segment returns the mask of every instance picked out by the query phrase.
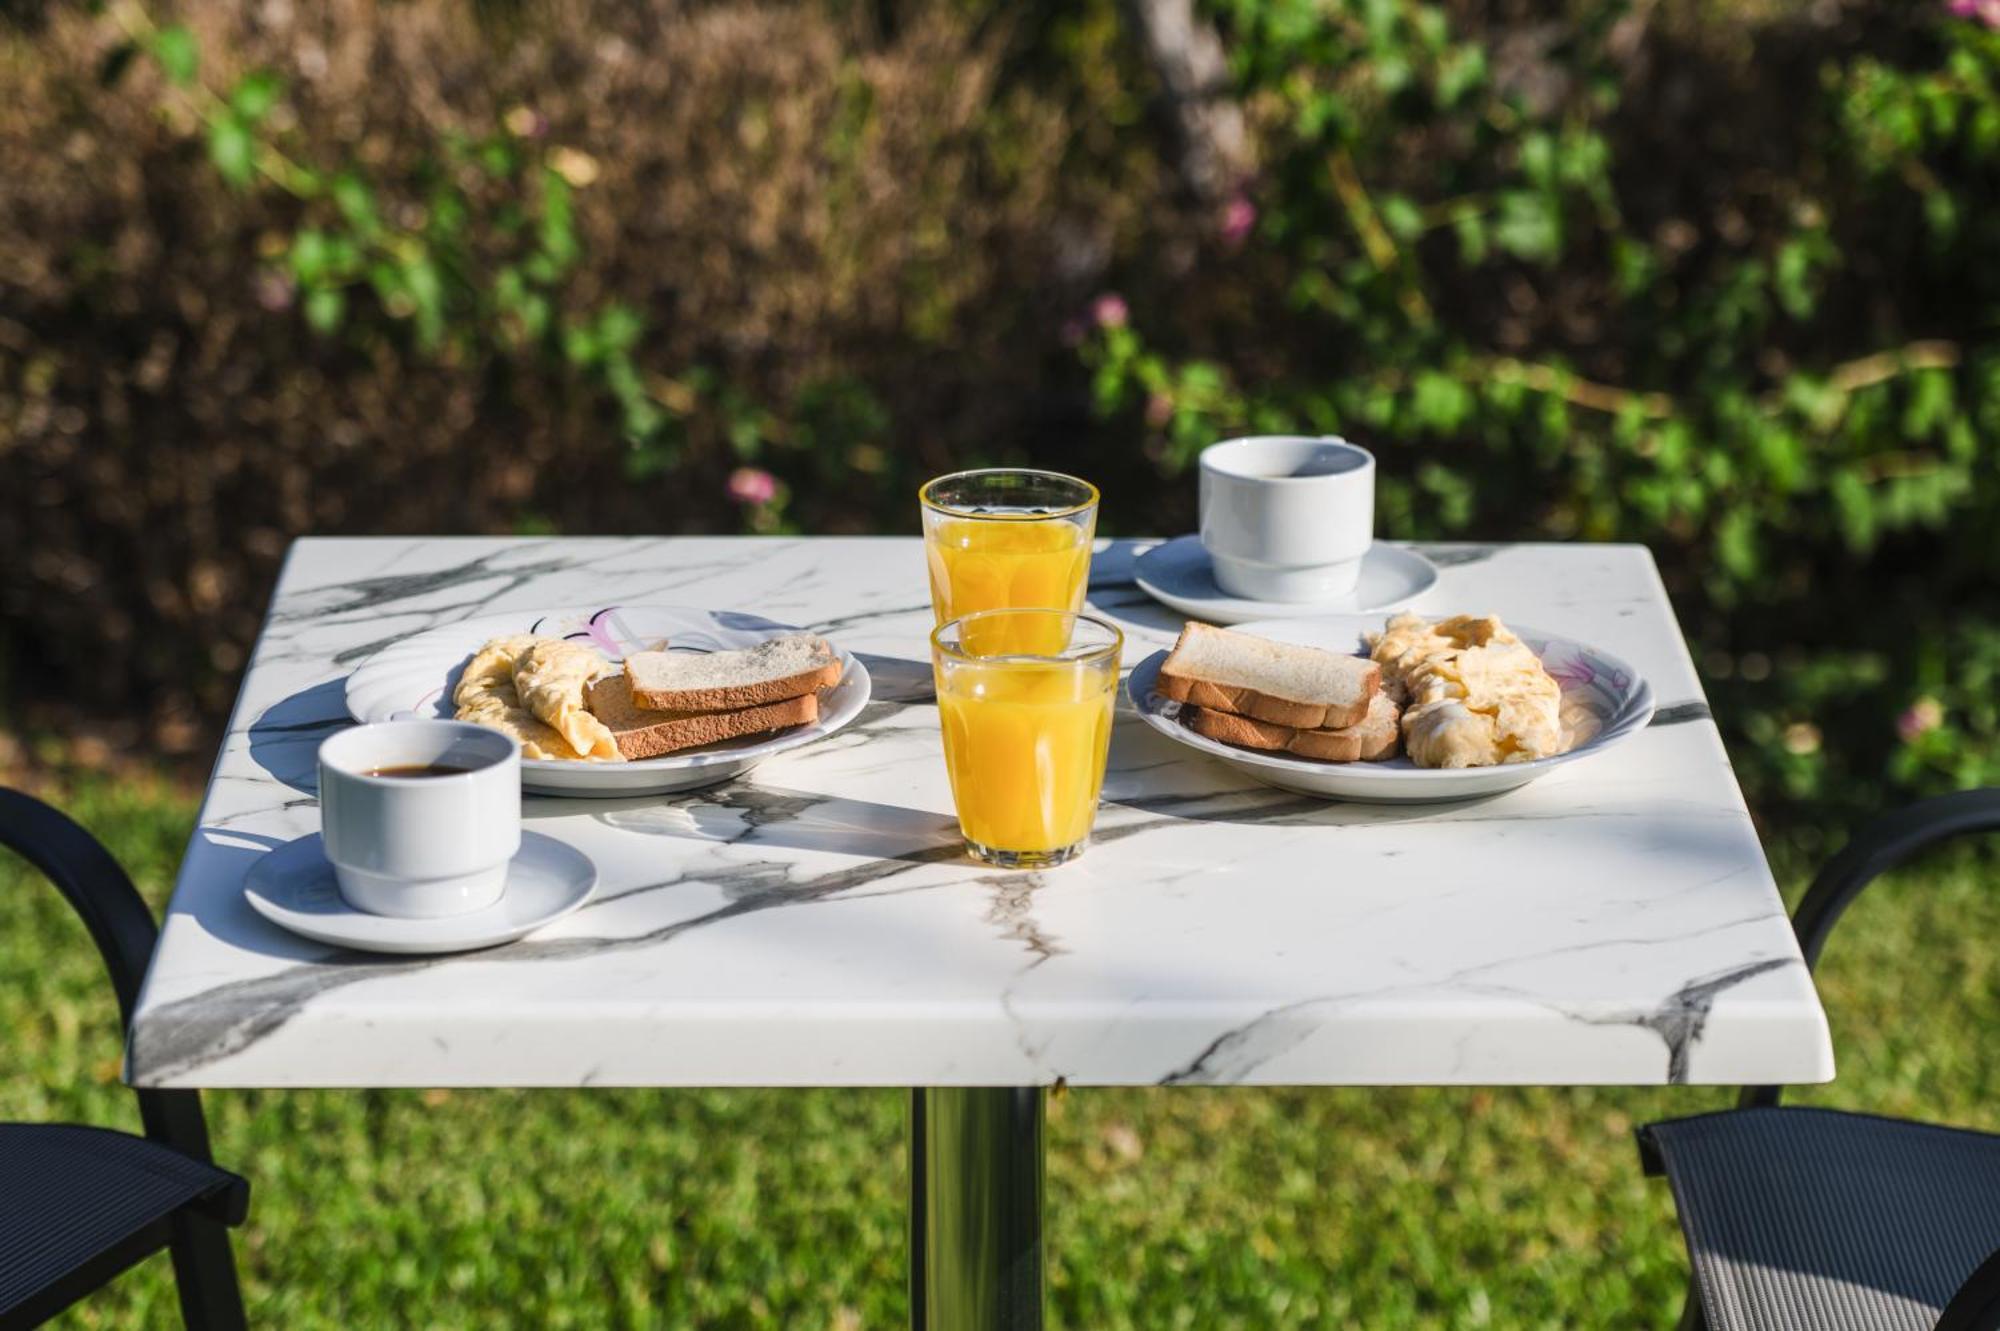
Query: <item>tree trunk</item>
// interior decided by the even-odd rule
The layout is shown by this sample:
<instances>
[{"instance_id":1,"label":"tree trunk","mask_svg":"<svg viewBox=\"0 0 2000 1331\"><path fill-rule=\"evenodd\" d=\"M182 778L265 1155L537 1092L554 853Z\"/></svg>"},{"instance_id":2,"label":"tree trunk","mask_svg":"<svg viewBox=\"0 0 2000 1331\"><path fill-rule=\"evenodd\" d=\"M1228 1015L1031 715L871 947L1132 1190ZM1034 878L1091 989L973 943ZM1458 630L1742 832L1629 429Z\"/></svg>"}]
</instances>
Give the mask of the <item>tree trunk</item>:
<instances>
[{"instance_id":1,"label":"tree trunk","mask_svg":"<svg viewBox=\"0 0 2000 1331\"><path fill-rule=\"evenodd\" d=\"M1128 0L1150 60L1164 87L1167 105L1181 141L1180 176L1203 201L1217 205L1239 186L1252 169L1252 156L1241 110L1229 96L1229 76L1222 44L1213 27L1195 16L1192 0Z\"/></svg>"}]
</instances>

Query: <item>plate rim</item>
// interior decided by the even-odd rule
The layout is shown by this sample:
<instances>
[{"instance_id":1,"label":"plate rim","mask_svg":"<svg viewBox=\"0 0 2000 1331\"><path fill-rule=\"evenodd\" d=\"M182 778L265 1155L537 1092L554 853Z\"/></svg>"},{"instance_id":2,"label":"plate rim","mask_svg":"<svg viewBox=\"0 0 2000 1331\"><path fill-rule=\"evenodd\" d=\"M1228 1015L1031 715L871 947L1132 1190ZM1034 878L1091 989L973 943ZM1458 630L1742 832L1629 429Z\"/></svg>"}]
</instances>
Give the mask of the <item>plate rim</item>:
<instances>
[{"instance_id":1,"label":"plate rim","mask_svg":"<svg viewBox=\"0 0 2000 1331\"><path fill-rule=\"evenodd\" d=\"M860 659L840 644L828 639L843 665L841 687L851 682L859 688L855 703L834 718L824 716L810 726L780 733L754 745L614 763L596 763L557 759L520 759L523 773L577 773L587 770L626 773L662 773L693 770L730 763L755 762L835 733L857 718L872 698L872 676ZM423 639L488 623L517 625L523 620L571 616L591 617L609 610L686 612L713 617L735 613L762 621L776 631L805 632L802 626L782 623L754 611L652 603L612 602L592 608L569 606L493 612L433 626L380 647L350 669L343 683L343 703L350 718L361 724L371 723L355 703L356 681L390 654L406 651Z\"/></svg>"},{"instance_id":2,"label":"plate rim","mask_svg":"<svg viewBox=\"0 0 2000 1331\"><path fill-rule=\"evenodd\" d=\"M1650 680L1622 658L1573 637L1511 623L1507 626L1520 636L1571 644L1630 674L1635 684L1616 722L1574 748L1548 757L1486 767L1453 769L1388 767L1368 762L1326 763L1228 746L1197 733L1147 705L1159 670L1171 649L1158 649L1131 668L1125 690L1136 712L1148 725L1168 738L1221 759L1282 772L1331 776L1385 785L1437 783L1440 779L1467 780L1470 773L1503 772L1521 775L1521 785L1553 769L1612 747L1649 725L1658 708ZM1383 612L1344 612L1311 618L1302 617L1243 622L1235 631L1298 626L1327 620L1370 619Z\"/></svg>"},{"instance_id":3,"label":"plate rim","mask_svg":"<svg viewBox=\"0 0 2000 1331\"><path fill-rule=\"evenodd\" d=\"M1132 572L1134 583L1152 599L1178 612L1196 617L1242 616L1225 621L1233 626L1277 618L1298 619L1339 615L1383 613L1406 607L1437 588L1441 573L1435 562L1408 543L1379 539L1371 541L1369 554L1381 549L1421 565L1424 575L1415 589L1396 599L1376 605L1349 609L1334 602L1302 603L1290 610L1285 603L1265 602L1222 594L1213 598L1188 597L1162 590L1161 582L1144 576L1145 564L1165 550L1191 542L1199 546L1199 533L1188 533L1161 541L1134 557ZM1203 611L1190 610L1188 606L1205 606Z\"/></svg>"}]
</instances>

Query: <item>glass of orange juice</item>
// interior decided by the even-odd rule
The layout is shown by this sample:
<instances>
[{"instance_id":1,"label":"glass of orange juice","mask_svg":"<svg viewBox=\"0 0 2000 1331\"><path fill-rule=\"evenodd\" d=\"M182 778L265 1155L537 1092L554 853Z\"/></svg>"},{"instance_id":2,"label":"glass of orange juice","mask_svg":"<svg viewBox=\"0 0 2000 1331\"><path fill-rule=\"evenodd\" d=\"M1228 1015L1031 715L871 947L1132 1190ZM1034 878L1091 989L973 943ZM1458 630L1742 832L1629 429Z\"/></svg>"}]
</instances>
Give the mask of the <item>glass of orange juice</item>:
<instances>
[{"instance_id":1,"label":"glass of orange juice","mask_svg":"<svg viewBox=\"0 0 2000 1331\"><path fill-rule=\"evenodd\" d=\"M1062 864L1082 851L1092 826L1105 772L1122 639L1119 629L1097 618L1059 609L1001 609L972 612L941 624L932 633L933 662L948 777L968 852L983 862L1005 868L1041 868Z\"/></svg>"},{"instance_id":2,"label":"glass of orange juice","mask_svg":"<svg viewBox=\"0 0 2000 1331\"><path fill-rule=\"evenodd\" d=\"M932 479L920 492L932 601L937 624L977 611L1006 608L1048 608L1076 612L1084 602L1099 495L1094 485L1059 473L1027 470L977 470ZM1014 628L1028 633L1048 626L1023 623ZM1024 640L1024 649L1038 644Z\"/></svg>"}]
</instances>

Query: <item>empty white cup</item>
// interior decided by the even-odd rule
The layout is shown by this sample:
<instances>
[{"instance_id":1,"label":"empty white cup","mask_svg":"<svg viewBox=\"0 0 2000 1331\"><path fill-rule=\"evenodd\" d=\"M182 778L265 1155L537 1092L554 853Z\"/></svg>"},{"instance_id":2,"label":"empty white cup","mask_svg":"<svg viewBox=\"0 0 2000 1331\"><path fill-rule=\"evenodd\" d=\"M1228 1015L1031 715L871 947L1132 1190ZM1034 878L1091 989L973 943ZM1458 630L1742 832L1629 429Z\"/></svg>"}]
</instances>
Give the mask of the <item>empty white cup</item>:
<instances>
[{"instance_id":1,"label":"empty white cup","mask_svg":"<svg viewBox=\"0 0 2000 1331\"><path fill-rule=\"evenodd\" d=\"M496 903L504 892L509 865L520 846L520 747L512 737L469 723L438 720L408 720L359 725L329 737L317 752L323 843L343 900L360 911L401 918L433 918L474 912ZM383 768L433 768L441 766L460 769L444 775L381 775Z\"/></svg>"},{"instance_id":2,"label":"empty white cup","mask_svg":"<svg viewBox=\"0 0 2000 1331\"><path fill-rule=\"evenodd\" d=\"M1334 437L1256 436L1228 440L1208 447L1200 456L1200 533L1218 585L1232 596L1261 601L1303 603L1325 601L1352 591L1373 540L1375 460L1367 450Z\"/></svg>"}]
</instances>

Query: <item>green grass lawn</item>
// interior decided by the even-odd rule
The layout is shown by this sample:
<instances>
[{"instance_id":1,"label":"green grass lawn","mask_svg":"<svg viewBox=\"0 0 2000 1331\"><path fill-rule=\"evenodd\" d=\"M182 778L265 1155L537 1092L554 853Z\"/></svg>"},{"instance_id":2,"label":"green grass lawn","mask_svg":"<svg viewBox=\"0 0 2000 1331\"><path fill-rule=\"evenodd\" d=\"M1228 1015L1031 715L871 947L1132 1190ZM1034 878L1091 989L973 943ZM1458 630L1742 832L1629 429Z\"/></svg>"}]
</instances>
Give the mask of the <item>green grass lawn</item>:
<instances>
[{"instance_id":1,"label":"green grass lawn","mask_svg":"<svg viewBox=\"0 0 2000 1331\"><path fill-rule=\"evenodd\" d=\"M903 1097L895 1092L461 1092L217 1092L205 1096L218 1158L253 1179L252 1216L237 1245L253 1324L299 1330L388 1326L875 1328L903 1322ZM1051 1102L1048 1196L1052 1323L1066 1328L1471 1327L1671 1327L1685 1269L1664 1186L1640 1178L1629 1134L1636 1122L1721 1106L1720 1090L1183 1090L1076 1091ZM1882 886L1851 913L1821 973L1843 1071L1839 1085L1796 1098L2000 1128L2000 1065L1984 1044L2000 1002L2000 901L1990 860L1961 857ZM6 1031L0 1119L76 1119L136 1128L131 1096L120 1087L116 1013L87 936L52 889L0 856L0 1030ZM163 901L193 818L193 803L164 785L96 780L72 787L67 805L112 846L156 904ZM163 1257L68 1315L64 1327L153 1327L175 1324Z\"/></svg>"}]
</instances>

